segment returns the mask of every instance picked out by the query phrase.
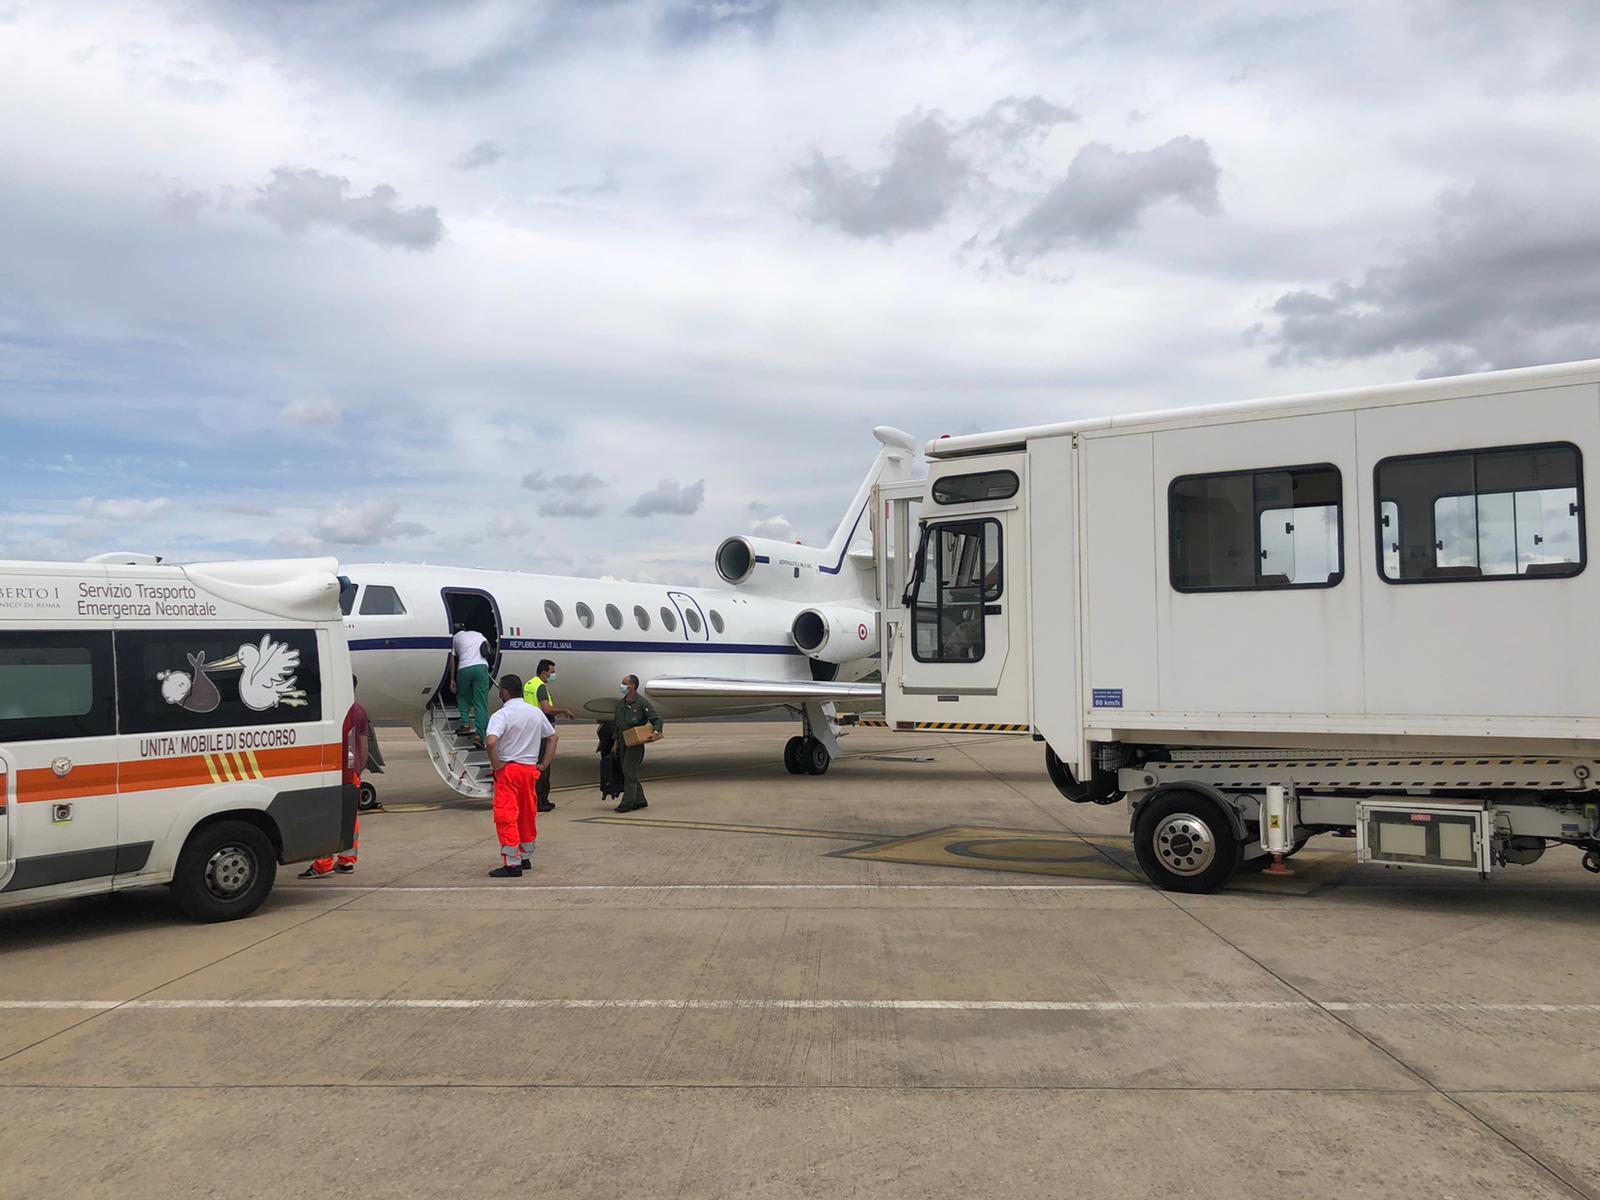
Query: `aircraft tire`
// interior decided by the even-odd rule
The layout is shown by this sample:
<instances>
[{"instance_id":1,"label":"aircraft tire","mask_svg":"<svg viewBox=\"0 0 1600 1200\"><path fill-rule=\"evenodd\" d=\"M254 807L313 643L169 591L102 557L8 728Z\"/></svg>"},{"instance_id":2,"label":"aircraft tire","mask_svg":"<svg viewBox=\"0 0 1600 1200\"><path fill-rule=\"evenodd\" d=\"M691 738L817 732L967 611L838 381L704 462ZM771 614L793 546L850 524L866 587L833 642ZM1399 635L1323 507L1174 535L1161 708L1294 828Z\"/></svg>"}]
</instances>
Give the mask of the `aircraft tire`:
<instances>
[{"instance_id":1,"label":"aircraft tire","mask_svg":"<svg viewBox=\"0 0 1600 1200\"><path fill-rule=\"evenodd\" d=\"M831 764L831 756L825 746L818 739L806 739L806 744L804 752L804 768L807 774L817 776L825 774Z\"/></svg>"},{"instance_id":2,"label":"aircraft tire","mask_svg":"<svg viewBox=\"0 0 1600 1200\"><path fill-rule=\"evenodd\" d=\"M795 735L788 740L784 747L783 756L784 765L789 774L796 775L804 774L806 770L804 756L807 739L799 735Z\"/></svg>"}]
</instances>

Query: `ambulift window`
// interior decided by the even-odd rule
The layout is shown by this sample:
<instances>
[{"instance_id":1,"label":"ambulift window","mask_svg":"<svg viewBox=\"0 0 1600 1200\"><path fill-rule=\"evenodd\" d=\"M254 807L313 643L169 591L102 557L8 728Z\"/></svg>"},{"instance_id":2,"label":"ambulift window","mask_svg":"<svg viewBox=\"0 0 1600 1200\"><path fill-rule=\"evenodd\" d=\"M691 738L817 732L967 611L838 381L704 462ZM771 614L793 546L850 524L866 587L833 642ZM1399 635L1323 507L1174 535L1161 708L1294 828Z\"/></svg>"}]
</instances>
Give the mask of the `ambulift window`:
<instances>
[{"instance_id":1,"label":"ambulift window","mask_svg":"<svg viewBox=\"0 0 1600 1200\"><path fill-rule=\"evenodd\" d=\"M1178 477L1169 487L1169 558L1172 587L1181 592L1259 590L1335 586L1342 578L1342 484L1339 470L1330 464Z\"/></svg>"},{"instance_id":2,"label":"ambulift window","mask_svg":"<svg viewBox=\"0 0 1600 1200\"><path fill-rule=\"evenodd\" d=\"M56 633L32 631L0 633L0 743L51 739L108 736L115 732L111 683L112 641L110 633Z\"/></svg>"},{"instance_id":3,"label":"ambulift window","mask_svg":"<svg viewBox=\"0 0 1600 1200\"><path fill-rule=\"evenodd\" d=\"M1007 499L1016 496L1020 485L1018 476L1011 470L994 471L941 477L932 486L932 497L937 504L945 505Z\"/></svg>"},{"instance_id":4,"label":"ambulift window","mask_svg":"<svg viewBox=\"0 0 1600 1200\"><path fill-rule=\"evenodd\" d=\"M999 600L1003 590L1001 527L997 520L984 520L927 526L912 598L913 656L920 662L974 663L982 659L985 652L985 604Z\"/></svg>"},{"instance_id":5,"label":"ambulift window","mask_svg":"<svg viewBox=\"0 0 1600 1200\"><path fill-rule=\"evenodd\" d=\"M360 614L364 616L375 615L406 615L406 609L394 586L369 584L362 595L360 606Z\"/></svg>"},{"instance_id":6,"label":"ambulift window","mask_svg":"<svg viewBox=\"0 0 1600 1200\"><path fill-rule=\"evenodd\" d=\"M1379 564L1382 577L1390 583L1453 582L1498 579L1571 577L1583 570L1586 560L1580 451L1569 442L1398 457L1381 460L1375 471L1379 521Z\"/></svg>"}]
</instances>

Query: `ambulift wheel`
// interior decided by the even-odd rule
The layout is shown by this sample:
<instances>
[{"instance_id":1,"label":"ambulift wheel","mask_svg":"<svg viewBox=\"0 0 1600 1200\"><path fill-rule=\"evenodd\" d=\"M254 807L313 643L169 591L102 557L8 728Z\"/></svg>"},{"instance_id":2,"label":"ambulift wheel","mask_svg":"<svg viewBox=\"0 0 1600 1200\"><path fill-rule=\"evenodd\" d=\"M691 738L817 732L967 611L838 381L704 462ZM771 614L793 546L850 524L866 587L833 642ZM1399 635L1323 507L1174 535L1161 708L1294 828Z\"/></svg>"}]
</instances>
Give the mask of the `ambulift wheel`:
<instances>
[{"instance_id":1,"label":"ambulift wheel","mask_svg":"<svg viewBox=\"0 0 1600 1200\"><path fill-rule=\"evenodd\" d=\"M377 793L375 786L367 782L363 782L360 787L360 806L365 809L376 803Z\"/></svg>"},{"instance_id":2,"label":"ambulift wheel","mask_svg":"<svg viewBox=\"0 0 1600 1200\"><path fill-rule=\"evenodd\" d=\"M1172 792L1144 805L1136 820L1134 839L1137 860L1151 882L1164 890L1195 894L1211 893L1225 885L1239 869L1242 847L1225 815L1214 800L1194 792Z\"/></svg>"},{"instance_id":3,"label":"ambulift wheel","mask_svg":"<svg viewBox=\"0 0 1600 1200\"><path fill-rule=\"evenodd\" d=\"M783 762L788 773L795 775L803 774L807 771L804 757L807 738L796 734L786 742L783 752Z\"/></svg>"},{"instance_id":4,"label":"ambulift wheel","mask_svg":"<svg viewBox=\"0 0 1600 1200\"><path fill-rule=\"evenodd\" d=\"M819 776L825 774L831 764L831 756L827 749L820 740L814 738L807 739L804 751L804 765L806 773L815 776Z\"/></svg>"}]
</instances>

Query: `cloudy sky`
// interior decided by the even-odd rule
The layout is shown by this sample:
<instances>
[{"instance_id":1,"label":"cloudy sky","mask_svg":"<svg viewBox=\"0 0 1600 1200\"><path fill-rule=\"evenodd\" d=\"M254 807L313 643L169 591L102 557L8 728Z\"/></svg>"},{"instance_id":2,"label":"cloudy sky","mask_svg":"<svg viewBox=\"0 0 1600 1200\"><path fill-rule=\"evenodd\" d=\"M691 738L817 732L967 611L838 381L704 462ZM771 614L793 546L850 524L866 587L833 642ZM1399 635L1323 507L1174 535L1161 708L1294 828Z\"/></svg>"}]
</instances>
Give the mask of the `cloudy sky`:
<instances>
[{"instance_id":1,"label":"cloudy sky","mask_svg":"<svg viewBox=\"0 0 1600 1200\"><path fill-rule=\"evenodd\" d=\"M184 557L311 552L707 583L713 544L733 531L825 538L872 456L871 426L895 423L919 436L1600 355L1600 22L1590 5L1542 0L1381 0L1357 3L721 0L278 3L0 0L0 556L72 556L126 548Z\"/></svg>"}]
</instances>

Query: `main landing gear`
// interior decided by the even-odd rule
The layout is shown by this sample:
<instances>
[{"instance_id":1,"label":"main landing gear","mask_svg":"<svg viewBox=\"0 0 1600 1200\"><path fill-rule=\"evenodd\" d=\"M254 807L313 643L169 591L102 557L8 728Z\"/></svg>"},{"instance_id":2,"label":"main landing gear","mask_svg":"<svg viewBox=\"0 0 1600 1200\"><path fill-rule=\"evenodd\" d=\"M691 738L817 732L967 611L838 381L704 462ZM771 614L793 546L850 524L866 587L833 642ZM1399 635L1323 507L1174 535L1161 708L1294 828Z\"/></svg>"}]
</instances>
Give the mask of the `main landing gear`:
<instances>
[{"instance_id":1,"label":"main landing gear","mask_svg":"<svg viewBox=\"0 0 1600 1200\"><path fill-rule=\"evenodd\" d=\"M838 754L837 734L839 730L834 704L808 701L798 710L804 726L804 732L789 739L784 748L783 759L786 770L793 775L807 774L819 777L827 772L832 761Z\"/></svg>"}]
</instances>

